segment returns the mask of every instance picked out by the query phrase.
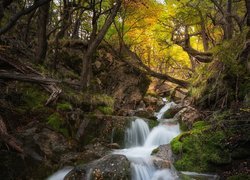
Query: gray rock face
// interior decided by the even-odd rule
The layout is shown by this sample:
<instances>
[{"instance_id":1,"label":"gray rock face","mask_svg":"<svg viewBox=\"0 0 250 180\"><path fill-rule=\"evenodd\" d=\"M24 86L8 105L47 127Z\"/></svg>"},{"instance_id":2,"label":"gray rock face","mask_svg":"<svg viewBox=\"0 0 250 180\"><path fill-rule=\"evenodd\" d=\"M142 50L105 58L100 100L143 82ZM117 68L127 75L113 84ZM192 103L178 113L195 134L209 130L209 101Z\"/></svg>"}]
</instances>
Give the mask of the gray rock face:
<instances>
[{"instance_id":1,"label":"gray rock face","mask_svg":"<svg viewBox=\"0 0 250 180\"><path fill-rule=\"evenodd\" d=\"M202 117L201 113L196 109L190 106L188 106L184 108L177 113L174 118L178 119L181 122L179 123L183 123L188 129L191 129L194 122L196 122L196 121L201 119Z\"/></svg>"},{"instance_id":2,"label":"gray rock face","mask_svg":"<svg viewBox=\"0 0 250 180\"><path fill-rule=\"evenodd\" d=\"M65 180L71 180L86 179L88 178L92 179L113 180L127 180L131 179L130 176L130 163L125 156L121 155L115 155L111 154L111 155L104 156L104 157L98 160L92 162L88 164L74 168L65 178Z\"/></svg>"},{"instance_id":3,"label":"gray rock face","mask_svg":"<svg viewBox=\"0 0 250 180\"><path fill-rule=\"evenodd\" d=\"M169 168L170 168L172 163L173 163L173 154L171 148L172 147L168 144L166 145L160 145L155 151L154 149L155 153L153 155L153 162L156 168L160 169Z\"/></svg>"}]
</instances>

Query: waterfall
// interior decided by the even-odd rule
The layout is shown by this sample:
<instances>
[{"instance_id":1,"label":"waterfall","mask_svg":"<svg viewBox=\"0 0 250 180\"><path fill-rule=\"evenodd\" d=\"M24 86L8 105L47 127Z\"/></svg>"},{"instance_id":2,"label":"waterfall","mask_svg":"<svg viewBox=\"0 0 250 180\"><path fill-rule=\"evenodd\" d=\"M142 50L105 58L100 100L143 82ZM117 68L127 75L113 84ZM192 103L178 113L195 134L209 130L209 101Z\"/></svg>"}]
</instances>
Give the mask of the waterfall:
<instances>
[{"instance_id":1,"label":"waterfall","mask_svg":"<svg viewBox=\"0 0 250 180\"><path fill-rule=\"evenodd\" d=\"M157 126L153 128L150 133L148 125L143 119L138 118L132 122L130 126L126 131L125 135L125 139L126 149L118 150L113 153L122 154L126 156L131 163L132 175L132 180L175 180L177 177L174 170L169 169L157 170L154 166L152 161L151 156L152 151L160 145L169 144L172 139L177 136L180 132L178 123L174 123L169 120L165 120ZM170 102L165 105L157 114L158 120L159 122L165 111L169 109L174 103Z\"/></svg>"},{"instance_id":2,"label":"waterfall","mask_svg":"<svg viewBox=\"0 0 250 180\"><path fill-rule=\"evenodd\" d=\"M60 180L64 179L64 177L74 168L72 167L64 167L64 168L59 170L52 175L45 180Z\"/></svg>"},{"instance_id":3,"label":"waterfall","mask_svg":"<svg viewBox=\"0 0 250 180\"><path fill-rule=\"evenodd\" d=\"M125 146L128 147L133 147L143 145L150 131L148 125L143 119L137 118L136 120L131 122L131 124L130 128L127 129L125 135Z\"/></svg>"},{"instance_id":4,"label":"waterfall","mask_svg":"<svg viewBox=\"0 0 250 180\"><path fill-rule=\"evenodd\" d=\"M167 103L161 108L159 112L155 113L156 116L158 120L162 119L163 116L166 111L171 107L177 104L173 103L175 102L171 102ZM166 99L165 101L167 102Z\"/></svg>"}]
</instances>

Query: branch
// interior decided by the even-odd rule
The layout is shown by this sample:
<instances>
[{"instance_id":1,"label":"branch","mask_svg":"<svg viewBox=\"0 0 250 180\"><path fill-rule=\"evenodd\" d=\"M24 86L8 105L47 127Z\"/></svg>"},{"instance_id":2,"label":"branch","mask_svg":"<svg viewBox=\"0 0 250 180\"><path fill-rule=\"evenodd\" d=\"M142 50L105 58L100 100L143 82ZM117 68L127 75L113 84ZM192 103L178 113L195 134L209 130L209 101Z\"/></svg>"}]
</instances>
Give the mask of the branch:
<instances>
[{"instance_id":1,"label":"branch","mask_svg":"<svg viewBox=\"0 0 250 180\"><path fill-rule=\"evenodd\" d=\"M23 16L30 13L31 12L35 9L36 9L41 6L45 4L50 2L52 0L38 0L40 1L35 1L33 5L23 10L18 12L18 13L11 17L9 21L4 27L0 28L0 35L4 34L5 33L14 26L19 19Z\"/></svg>"},{"instance_id":2,"label":"branch","mask_svg":"<svg viewBox=\"0 0 250 180\"><path fill-rule=\"evenodd\" d=\"M119 59L140 72L144 74L149 75L156 78L166 80L173 83L180 85L182 87L187 88L189 85L189 83L185 81L177 79L174 78L165 74L163 74L156 72L152 70L144 64L141 62L140 58L125 45L124 45L122 50L130 57L134 60L136 60L137 64L125 59L125 58L121 56L119 52L117 52L106 40L105 43L106 43L108 48L110 49L113 56L119 58ZM142 63L139 63L140 62Z\"/></svg>"},{"instance_id":3,"label":"branch","mask_svg":"<svg viewBox=\"0 0 250 180\"><path fill-rule=\"evenodd\" d=\"M20 81L36 83L41 84L46 84L57 83L61 82L61 81L48 78L47 78L40 76L39 76L35 74L25 74L9 72L1 72L0 70L0 79L5 79L16 80Z\"/></svg>"}]
</instances>

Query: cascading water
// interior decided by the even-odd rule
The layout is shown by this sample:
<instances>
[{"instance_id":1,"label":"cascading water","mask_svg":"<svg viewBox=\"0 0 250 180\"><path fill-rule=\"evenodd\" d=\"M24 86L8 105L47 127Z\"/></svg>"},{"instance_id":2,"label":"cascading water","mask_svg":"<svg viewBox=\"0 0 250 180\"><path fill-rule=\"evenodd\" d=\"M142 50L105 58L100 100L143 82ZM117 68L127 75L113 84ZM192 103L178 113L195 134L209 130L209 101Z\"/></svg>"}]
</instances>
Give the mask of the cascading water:
<instances>
[{"instance_id":1,"label":"cascading water","mask_svg":"<svg viewBox=\"0 0 250 180\"><path fill-rule=\"evenodd\" d=\"M131 122L131 127L126 130L125 137L125 146L127 147L131 147L143 145L150 131L148 126L146 122L143 120L139 118L135 119L137 120Z\"/></svg>"},{"instance_id":2,"label":"cascading water","mask_svg":"<svg viewBox=\"0 0 250 180\"><path fill-rule=\"evenodd\" d=\"M175 172L170 169L157 170L154 166L151 157L151 152L160 145L165 144L169 144L172 139L177 136L180 132L178 123L170 123L169 120L165 120L156 127L155 126L149 134L148 124L142 119L138 118L133 122L132 121L130 128L127 129L125 137L125 142L127 149L120 150L113 152L115 153L124 155L128 158L131 163L132 175L132 180L173 180L177 178ZM165 111L169 109L173 104L172 102L166 104L160 111L157 115L159 122Z\"/></svg>"},{"instance_id":3,"label":"cascading water","mask_svg":"<svg viewBox=\"0 0 250 180\"><path fill-rule=\"evenodd\" d=\"M130 128L126 129L125 138L126 149L118 150L113 153L116 154L122 154L126 156L131 163L132 175L132 180L174 180L179 179L174 169L156 169L152 161L151 156L152 151L160 145L165 144L169 144L171 140L175 137L180 133L179 124L172 119L162 119L164 112L168 110L175 103L171 102L165 105L156 115L158 117L159 125L153 128L150 133L148 125L143 119L139 118L131 122ZM73 167L65 167L52 175L46 180L63 180L65 176ZM200 174L192 172L181 172L181 174L187 175L191 177L199 177L213 180L219 176L207 174Z\"/></svg>"}]
</instances>

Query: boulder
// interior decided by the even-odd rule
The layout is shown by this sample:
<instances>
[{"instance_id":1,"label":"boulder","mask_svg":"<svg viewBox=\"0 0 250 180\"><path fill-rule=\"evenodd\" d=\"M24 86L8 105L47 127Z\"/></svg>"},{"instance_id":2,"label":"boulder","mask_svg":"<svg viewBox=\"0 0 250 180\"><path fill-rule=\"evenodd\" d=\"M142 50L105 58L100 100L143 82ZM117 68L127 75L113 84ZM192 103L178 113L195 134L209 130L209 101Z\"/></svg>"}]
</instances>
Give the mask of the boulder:
<instances>
[{"instance_id":1,"label":"boulder","mask_svg":"<svg viewBox=\"0 0 250 180\"><path fill-rule=\"evenodd\" d=\"M153 162L156 168L160 169L169 168L170 168L172 163L173 163L173 154L171 148L172 147L168 144L166 145L160 145L157 149L153 150L153 154L152 152L153 158Z\"/></svg>"},{"instance_id":2,"label":"boulder","mask_svg":"<svg viewBox=\"0 0 250 180\"><path fill-rule=\"evenodd\" d=\"M59 154L61 154L65 152L70 150L72 148L70 143L68 143L67 139L60 133L54 131L44 126L37 125L37 126L29 128L23 131L18 134L21 138L24 146L26 150L30 152L30 154L34 154L34 157L38 158L39 156L41 161L43 157L49 158L53 158L54 160L59 158Z\"/></svg>"},{"instance_id":3,"label":"boulder","mask_svg":"<svg viewBox=\"0 0 250 180\"><path fill-rule=\"evenodd\" d=\"M142 109L138 110L135 110L133 114L135 116L148 119L155 119L154 114L154 112L152 110L148 109Z\"/></svg>"},{"instance_id":4,"label":"boulder","mask_svg":"<svg viewBox=\"0 0 250 180\"><path fill-rule=\"evenodd\" d=\"M195 122L201 119L202 118L202 114L196 109L190 106L188 106L184 108L177 113L174 117L175 118L179 121L183 129L188 129L189 131L192 127L194 122Z\"/></svg>"},{"instance_id":5,"label":"boulder","mask_svg":"<svg viewBox=\"0 0 250 180\"><path fill-rule=\"evenodd\" d=\"M130 176L130 163L127 158L123 155L118 155L110 154L100 159L85 165L79 166L75 168L69 173L67 175L64 180L84 179L92 179L113 180L127 180L131 179Z\"/></svg>"},{"instance_id":6,"label":"boulder","mask_svg":"<svg viewBox=\"0 0 250 180\"><path fill-rule=\"evenodd\" d=\"M163 114L163 118L165 119L169 119L174 117L180 110L184 108L181 104L174 104L172 105L171 105L169 109Z\"/></svg>"}]
</instances>

